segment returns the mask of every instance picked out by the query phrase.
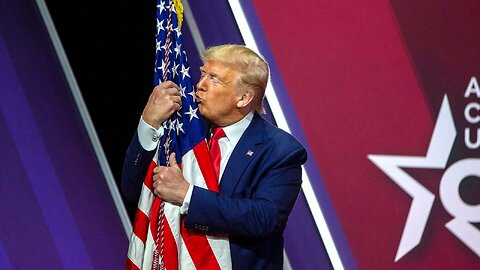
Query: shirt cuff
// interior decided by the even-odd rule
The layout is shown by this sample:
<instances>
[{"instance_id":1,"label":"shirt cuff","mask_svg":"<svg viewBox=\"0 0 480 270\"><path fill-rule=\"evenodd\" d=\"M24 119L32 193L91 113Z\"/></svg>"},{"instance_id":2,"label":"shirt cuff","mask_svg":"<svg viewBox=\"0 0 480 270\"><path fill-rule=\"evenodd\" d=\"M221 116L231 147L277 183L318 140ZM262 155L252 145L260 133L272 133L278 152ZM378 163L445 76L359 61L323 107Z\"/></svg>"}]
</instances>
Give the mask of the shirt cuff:
<instances>
[{"instance_id":1,"label":"shirt cuff","mask_svg":"<svg viewBox=\"0 0 480 270\"><path fill-rule=\"evenodd\" d=\"M190 183L189 188L186 194L182 204L180 208L180 214L184 215L188 214L188 210L191 199L191 198L193 191L193 185L191 184Z\"/></svg>"},{"instance_id":2,"label":"shirt cuff","mask_svg":"<svg viewBox=\"0 0 480 270\"><path fill-rule=\"evenodd\" d=\"M155 149L156 149L160 139L164 132L162 127L161 126L158 130L146 123L143 119L143 117L141 117L138 125L137 130L139 141L142 147L147 151L151 151Z\"/></svg>"}]
</instances>

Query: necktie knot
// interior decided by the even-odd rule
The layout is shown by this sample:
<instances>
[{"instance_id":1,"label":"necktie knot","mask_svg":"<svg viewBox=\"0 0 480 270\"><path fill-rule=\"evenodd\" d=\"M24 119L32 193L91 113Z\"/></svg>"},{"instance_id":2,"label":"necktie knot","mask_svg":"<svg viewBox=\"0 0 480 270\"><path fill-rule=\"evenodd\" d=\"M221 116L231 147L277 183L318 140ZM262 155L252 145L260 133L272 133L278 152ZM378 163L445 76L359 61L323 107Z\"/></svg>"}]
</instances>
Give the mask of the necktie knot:
<instances>
[{"instance_id":1,"label":"necktie knot","mask_svg":"<svg viewBox=\"0 0 480 270\"><path fill-rule=\"evenodd\" d=\"M226 135L223 129L221 128L213 128L213 134L212 139L217 140L217 141L221 138L226 137Z\"/></svg>"}]
</instances>

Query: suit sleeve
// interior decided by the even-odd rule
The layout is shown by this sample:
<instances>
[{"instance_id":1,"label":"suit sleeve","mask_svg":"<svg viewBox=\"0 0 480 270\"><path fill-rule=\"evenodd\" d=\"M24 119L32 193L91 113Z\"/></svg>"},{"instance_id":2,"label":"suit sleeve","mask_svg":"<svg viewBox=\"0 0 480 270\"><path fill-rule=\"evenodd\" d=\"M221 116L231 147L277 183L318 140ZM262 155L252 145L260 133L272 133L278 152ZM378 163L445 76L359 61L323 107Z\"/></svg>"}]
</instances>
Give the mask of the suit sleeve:
<instances>
[{"instance_id":1,"label":"suit sleeve","mask_svg":"<svg viewBox=\"0 0 480 270\"><path fill-rule=\"evenodd\" d=\"M185 227L217 233L226 233L233 236L262 237L267 237L277 230L283 231L287 218L293 207L301 187L301 177L302 173L301 166L306 160L307 156L305 149L301 146L291 151L282 159L278 161L263 173L251 197L247 198L235 198L197 187L193 191L188 214L185 219Z\"/></svg>"},{"instance_id":2,"label":"suit sleeve","mask_svg":"<svg viewBox=\"0 0 480 270\"><path fill-rule=\"evenodd\" d=\"M138 133L136 132L127 150L124 161L123 165L122 174L122 179L121 186L122 192L127 199L132 202L137 202L140 196L143 181L146 175L149 165L153 158L155 154L155 150L149 151L145 150L139 142Z\"/></svg>"}]
</instances>

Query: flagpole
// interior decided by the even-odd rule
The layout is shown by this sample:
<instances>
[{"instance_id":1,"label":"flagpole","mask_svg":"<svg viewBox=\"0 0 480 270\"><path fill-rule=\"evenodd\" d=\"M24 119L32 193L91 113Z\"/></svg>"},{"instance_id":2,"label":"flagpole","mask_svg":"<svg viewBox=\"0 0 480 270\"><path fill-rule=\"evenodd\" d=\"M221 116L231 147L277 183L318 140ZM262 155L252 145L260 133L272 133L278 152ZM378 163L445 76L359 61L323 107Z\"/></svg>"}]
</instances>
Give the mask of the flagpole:
<instances>
[{"instance_id":1,"label":"flagpole","mask_svg":"<svg viewBox=\"0 0 480 270\"><path fill-rule=\"evenodd\" d=\"M165 203L162 199L159 209L159 215L157 223L157 231L155 241L155 248L153 258L152 270L165 270L164 257L164 245L165 235L164 231L165 229L164 225L165 215L164 208L165 210ZM169 7L169 14L167 24L167 31L165 47L166 47L165 56L163 60L163 67L165 68L163 73L162 82L164 82L168 79L167 75L169 71L170 59L169 60L171 40L170 37L173 30L172 17L173 8L174 6L173 1L171 1ZM169 165L168 163L170 152L169 143L167 143L165 149L165 157L167 161L167 166ZM171 135L172 125L168 125L168 132L166 140L167 142L171 141ZM157 164L160 164L160 158L157 159ZM160 251L159 248L159 241L160 243ZM172 120L170 118L170 123Z\"/></svg>"}]
</instances>

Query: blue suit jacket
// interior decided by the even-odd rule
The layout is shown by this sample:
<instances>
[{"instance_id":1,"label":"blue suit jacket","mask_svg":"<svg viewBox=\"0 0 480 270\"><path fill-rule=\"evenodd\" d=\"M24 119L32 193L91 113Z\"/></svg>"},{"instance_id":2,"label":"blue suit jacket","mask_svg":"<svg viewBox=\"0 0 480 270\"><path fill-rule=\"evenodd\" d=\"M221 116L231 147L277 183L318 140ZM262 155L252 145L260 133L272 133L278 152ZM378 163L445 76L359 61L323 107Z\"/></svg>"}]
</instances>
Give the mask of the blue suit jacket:
<instances>
[{"instance_id":1,"label":"blue suit jacket","mask_svg":"<svg viewBox=\"0 0 480 270\"><path fill-rule=\"evenodd\" d=\"M188 213L185 218L185 227L215 233L225 233L229 234L233 269L283 269L283 234L288 216L292 209L301 187L301 166L307 159L306 151L298 141L286 132L273 126L256 114L233 151L227 164L221 180L219 193L214 192L197 187L194 187ZM145 152L138 142L138 138L134 137L127 153L124 165L122 184L122 189L127 198L138 200L142 181L154 152Z\"/></svg>"}]
</instances>

